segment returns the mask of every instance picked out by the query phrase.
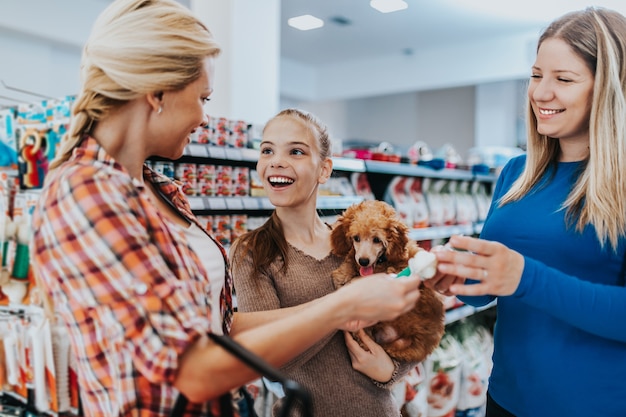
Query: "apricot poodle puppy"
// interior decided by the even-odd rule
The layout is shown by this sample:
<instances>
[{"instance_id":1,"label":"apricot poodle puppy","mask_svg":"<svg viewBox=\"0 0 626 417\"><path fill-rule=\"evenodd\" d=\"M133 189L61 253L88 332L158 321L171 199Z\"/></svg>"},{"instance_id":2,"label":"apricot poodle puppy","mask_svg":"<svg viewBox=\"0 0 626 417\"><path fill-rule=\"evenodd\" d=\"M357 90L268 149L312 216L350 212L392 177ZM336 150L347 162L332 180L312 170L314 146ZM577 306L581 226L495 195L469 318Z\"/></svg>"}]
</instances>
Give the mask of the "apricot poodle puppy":
<instances>
[{"instance_id":1,"label":"apricot poodle puppy","mask_svg":"<svg viewBox=\"0 0 626 417\"><path fill-rule=\"evenodd\" d=\"M332 230L331 237L333 253L344 258L344 262L331 274L336 289L355 279L380 272L397 273L408 266L409 259L421 249L408 235L408 227L399 219L395 210L390 204L376 200L367 200L348 207L338 219ZM419 362L424 360L438 345L444 333L445 310L440 296L430 289L421 284L420 290L421 294L413 310L391 321L378 323L364 330L395 360L410 362Z\"/></svg>"}]
</instances>

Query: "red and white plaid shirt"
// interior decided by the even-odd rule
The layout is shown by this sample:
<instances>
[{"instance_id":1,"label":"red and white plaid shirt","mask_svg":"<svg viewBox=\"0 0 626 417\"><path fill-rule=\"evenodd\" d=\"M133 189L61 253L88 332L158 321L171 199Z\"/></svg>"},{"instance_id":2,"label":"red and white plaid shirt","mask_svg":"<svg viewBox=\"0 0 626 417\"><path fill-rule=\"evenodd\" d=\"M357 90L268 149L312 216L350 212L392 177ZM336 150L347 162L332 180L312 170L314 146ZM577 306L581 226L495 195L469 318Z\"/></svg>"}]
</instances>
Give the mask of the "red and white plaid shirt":
<instances>
[{"instance_id":1,"label":"red and white plaid shirt","mask_svg":"<svg viewBox=\"0 0 626 417\"><path fill-rule=\"evenodd\" d=\"M220 311L213 310L210 301L210 282L200 260L187 243L183 231L164 218L150 201L143 185L132 179L127 171L101 148L93 138L85 137L70 159L50 174L33 217L32 266L52 299L56 312L69 331L73 353L76 357L83 410L86 416L166 416L170 414L178 394L172 383L176 375L178 358L195 339L211 330L210 314L222 314L224 331L228 334L232 320L232 285L224 248L217 242L224 258L226 272L225 289L222 293ZM198 224L178 183L145 167L144 178L158 186L163 193L184 216ZM186 415L218 415L218 400L209 405L189 405Z\"/></svg>"}]
</instances>

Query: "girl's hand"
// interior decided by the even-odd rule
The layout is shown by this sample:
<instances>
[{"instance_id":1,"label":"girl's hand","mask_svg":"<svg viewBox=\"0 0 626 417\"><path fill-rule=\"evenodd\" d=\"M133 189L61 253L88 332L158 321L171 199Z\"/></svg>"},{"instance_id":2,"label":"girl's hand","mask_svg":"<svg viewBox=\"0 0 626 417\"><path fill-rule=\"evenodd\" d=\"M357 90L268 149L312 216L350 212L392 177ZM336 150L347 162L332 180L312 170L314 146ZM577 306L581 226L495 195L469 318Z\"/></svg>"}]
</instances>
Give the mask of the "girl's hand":
<instances>
[{"instance_id":1,"label":"girl's hand","mask_svg":"<svg viewBox=\"0 0 626 417\"><path fill-rule=\"evenodd\" d=\"M363 347L355 340L350 332L344 332L345 340L352 363L353 369L362 373L372 379L379 382L384 383L388 381L392 378L395 366L392 360L379 344L370 338L365 331L360 330L355 334L362 341Z\"/></svg>"},{"instance_id":2,"label":"girl's hand","mask_svg":"<svg viewBox=\"0 0 626 417\"><path fill-rule=\"evenodd\" d=\"M415 305L420 295L419 288L421 281L420 277L395 277L390 274L377 273L361 279L356 279L331 294L333 298L338 297L342 305L341 310L346 319L340 329L354 331L381 321L389 321L411 310Z\"/></svg>"}]
</instances>

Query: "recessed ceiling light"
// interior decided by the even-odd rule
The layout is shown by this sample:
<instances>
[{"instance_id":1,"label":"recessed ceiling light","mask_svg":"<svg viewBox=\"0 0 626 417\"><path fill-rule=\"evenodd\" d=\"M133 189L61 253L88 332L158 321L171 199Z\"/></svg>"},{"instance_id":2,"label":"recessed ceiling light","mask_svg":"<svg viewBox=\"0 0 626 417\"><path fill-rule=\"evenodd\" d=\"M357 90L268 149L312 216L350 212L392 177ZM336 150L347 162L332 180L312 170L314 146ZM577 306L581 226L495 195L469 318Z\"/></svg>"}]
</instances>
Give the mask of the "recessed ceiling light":
<instances>
[{"instance_id":1,"label":"recessed ceiling light","mask_svg":"<svg viewBox=\"0 0 626 417\"><path fill-rule=\"evenodd\" d=\"M324 26L324 21L320 19L309 14L306 14L288 19L288 24L293 27L297 29L305 31L305 30L309 30L318 28Z\"/></svg>"},{"instance_id":2,"label":"recessed ceiling light","mask_svg":"<svg viewBox=\"0 0 626 417\"><path fill-rule=\"evenodd\" d=\"M375 9L382 13L386 13L393 12L406 9L409 5L403 0L370 0L370 6Z\"/></svg>"}]
</instances>

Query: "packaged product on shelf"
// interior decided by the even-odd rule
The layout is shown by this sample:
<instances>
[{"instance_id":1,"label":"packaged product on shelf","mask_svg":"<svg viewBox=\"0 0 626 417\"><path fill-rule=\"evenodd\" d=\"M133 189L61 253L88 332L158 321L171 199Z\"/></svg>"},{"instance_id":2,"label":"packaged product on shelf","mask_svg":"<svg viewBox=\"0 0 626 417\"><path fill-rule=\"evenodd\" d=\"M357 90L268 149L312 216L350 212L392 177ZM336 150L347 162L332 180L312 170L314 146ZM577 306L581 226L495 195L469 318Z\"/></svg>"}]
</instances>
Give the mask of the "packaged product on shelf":
<instances>
[{"instance_id":1,"label":"packaged product on shelf","mask_svg":"<svg viewBox=\"0 0 626 417\"><path fill-rule=\"evenodd\" d=\"M479 181L474 181L471 186L471 194L474 200L475 204L477 208L477 221L481 222L485 220L492 200L492 196L487 190L487 184Z\"/></svg>"},{"instance_id":2,"label":"packaged product on shelf","mask_svg":"<svg viewBox=\"0 0 626 417\"><path fill-rule=\"evenodd\" d=\"M31 221L33 209L39 197L39 193L33 192L23 192L15 194L12 210L9 217L11 222L5 220L5 243L3 247L3 275L0 287L9 304L20 304L25 300L32 278L30 274L30 268L29 245L31 237Z\"/></svg>"},{"instance_id":3,"label":"packaged product on shelf","mask_svg":"<svg viewBox=\"0 0 626 417\"><path fill-rule=\"evenodd\" d=\"M232 232L231 215L214 215L214 229L215 237L222 245L227 247L231 244L232 240Z\"/></svg>"},{"instance_id":4,"label":"packaged product on shelf","mask_svg":"<svg viewBox=\"0 0 626 417\"><path fill-rule=\"evenodd\" d=\"M424 178L422 182L422 189L428 209L429 215L429 226L433 227L442 226L445 224L444 217L443 202L441 196L440 191L434 187L435 183L435 180L431 178Z\"/></svg>"},{"instance_id":5,"label":"packaged product on shelf","mask_svg":"<svg viewBox=\"0 0 626 417\"><path fill-rule=\"evenodd\" d=\"M12 109L0 109L0 167L16 169L18 162L15 129L15 123L13 111Z\"/></svg>"},{"instance_id":6,"label":"packaged product on shelf","mask_svg":"<svg viewBox=\"0 0 626 417\"><path fill-rule=\"evenodd\" d=\"M254 197L265 197L266 193L263 187L262 182L257 170L251 168L250 173L250 195Z\"/></svg>"},{"instance_id":7,"label":"packaged product on shelf","mask_svg":"<svg viewBox=\"0 0 626 417\"><path fill-rule=\"evenodd\" d=\"M213 233L214 229L214 216L210 215L199 215L195 217L197 217L200 223L209 233Z\"/></svg>"},{"instance_id":8,"label":"packaged product on shelf","mask_svg":"<svg viewBox=\"0 0 626 417\"><path fill-rule=\"evenodd\" d=\"M43 187L44 178L48 171L47 141L45 133L36 127L28 127L30 128L18 129L18 162L20 185L21 189L36 189Z\"/></svg>"},{"instance_id":9,"label":"packaged product on shelf","mask_svg":"<svg viewBox=\"0 0 626 417\"><path fill-rule=\"evenodd\" d=\"M234 167L232 175L233 177L233 196L248 196L250 193L250 169L247 167Z\"/></svg>"},{"instance_id":10,"label":"packaged product on shelf","mask_svg":"<svg viewBox=\"0 0 626 417\"><path fill-rule=\"evenodd\" d=\"M460 394L462 348L457 340L447 332L442 339L439 346L433 352L424 362L426 373L427 389L428 417L454 417Z\"/></svg>"},{"instance_id":11,"label":"packaged product on shelf","mask_svg":"<svg viewBox=\"0 0 626 417\"><path fill-rule=\"evenodd\" d=\"M204 144L208 144L210 141L210 137L211 133L210 130L209 125L205 125L207 126L202 126L196 129L194 133L192 134L191 138L191 142L196 143Z\"/></svg>"},{"instance_id":12,"label":"packaged product on shelf","mask_svg":"<svg viewBox=\"0 0 626 417\"><path fill-rule=\"evenodd\" d=\"M476 204L473 197L470 193L470 181L458 181L455 193L456 213L456 220L457 224L471 224L478 221L478 212Z\"/></svg>"},{"instance_id":13,"label":"packaged product on shelf","mask_svg":"<svg viewBox=\"0 0 626 417\"><path fill-rule=\"evenodd\" d=\"M431 149L428 144L422 141L418 141L409 147L407 154L410 163L415 164L420 162L431 161L434 157Z\"/></svg>"},{"instance_id":14,"label":"packaged product on shelf","mask_svg":"<svg viewBox=\"0 0 626 417\"><path fill-rule=\"evenodd\" d=\"M236 148L242 148L247 147L248 143L248 133L249 125L245 121L239 120L230 120L230 132L229 141L226 143L229 145Z\"/></svg>"},{"instance_id":15,"label":"packaged product on shelf","mask_svg":"<svg viewBox=\"0 0 626 417\"><path fill-rule=\"evenodd\" d=\"M3 391L12 393L12 397L22 400L25 405L28 395L28 389L32 388L32 369L30 364L29 349L30 344L27 335L27 329L31 322L27 319L16 315L11 317L5 322L6 326L3 339L7 377L6 381L8 386L3 387Z\"/></svg>"},{"instance_id":16,"label":"packaged product on shelf","mask_svg":"<svg viewBox=\"0 0 626 417\"><path fill-rule=\"evenodd\" d=\"M351 182L354 188L357 195L362 197L367 200L374 200L375 198L374 194L372 191L366 172L355 172L350 175Z\"/></svg>"},{"instance_id":17,"label":"packaged product on shelf","mask_svg":"<svg viewBox=\"0 0 626 417\"><path fill-rule=\"evenodd\" d=\"M445 162L445 168L450 168L454 169L461 165L463 161L460 155L454 146L450 144L445 144L435 151L434 155L435 159L443 159Z\"/></svg>"},{"instance_id":18,"label":"packaged product on shelf","mask_svg":"<svg viewBox=\"0 0 626 417\"><path fill-rule=\"evenodd\" d=\"M413 211L413 223L411 227L416 228L424 228L429 226L429 216L428 207L426 203L426 200L422 191L422 183L423 179L419 177L411 178L407 181L407 192L411 198Z\"/></svg>"},{"instance_id":19,"label":"packaged product on shelf","mask_svg":"<svg viewBox=\"0 0 626 417\"><path fill-rule=\"evenodd\" d=\"M211 144L218 146L226 146L230 139L230 124L228 119L223 117L213 118L211 122L214 122L214 133L211 138Z\"/></svg>"},{"instance_id":20,"label":"packaged product on shelf","mask_svg":"<svg viewBox=\"0 0 626 417\"><path fill-rule=\"evenodd\" d=\"M233 167L225 165L218 165L216 171L216 196L220 196L229 197L233 195L234 188L233 181Z\"/></svg>"},{"instance_id":21,"label":"packaged product on shelf","mask_svg":"<svg viewBox=\"0 0 626 417\"><path fill-rule=\"evenodd\" d=\"M16 119L17 123L25 125L28 124L44 124L46 121L46 111L44 107L41 103L22 103L17 106Z\"/></svg>"},{"instance_id":22,"label":"packaged product on shelf","mask_svg":"<svg viewBox=\"0 0 626 417\"><path fill-rule=\"evenodd\" d=\"M406 184L409 177L399 176L395 176L388 185L383 199L394 207L400 219L409 227L413 227L413 207L411 199L407 192Z\"/></svg>"},{"instance_id":23,"label":"packaged product on shelf","mask_svg":"<svg viewBox=\"0 0 626 417\"><path fill-rule=\"evenodd\" d=\"M72 411L72 392L78 388L72 386L73 382L71 376L71 352L69 339L66 328L59 324L50 324L51 328L49 334L50 342L46 344L46 363L50 395L51 407L52 411L59 413L68 413Z\"/></svg>"},{"instance_id":24,"label":"packaged product on shelf","mask_svg":"<svg viewBox=\"0 0 626 417\"><path fill-rule=\"evenodd\" d=\"M460 392L456 415L458 417L471 417L480 415L486 403L486 394L488 386L488 381L491 365L491 358L487 359L485 353L485 345L482 338L484 332L479 333L473 332L467 335L461 342L463 350Z\"/></svg>"},{"instance_id":25,"label":"packaged product on shelf","mask_svg":"<svg viewBox=\"0 0 626 417\"><path fill-rule=\"evenodd\" d=\"M326 196L354 196L355 192L348 178L344 177L330 177L326 183L320 185L318 189L319 195Z\"/></svg>"},{"instance_id":26,"label":"packaged product on shelf","mask_svg":"<svg viewBox=\"0 0 626 417\"><path fill-rule=\"evenodd\" d=\"M217 181L216 173L217 169L216 165L210 164L198 164L198 170L197 174L198 178L198 185L199 195L208 196L214 196L216 193L216 179Z\"/></svg>"},{"instance_id":27,"label":"packaged product on shelf","mask_svg":"<svg viewBox=\"0 0 626 417\"><path fill-rule=\"evenodd\" d=\"M436 180L434 187L438 189L441 185L440 192L442 200L442 206L444 213L444 225L453 225L457 224L456 215L456 203L455 199L456 195L454 191L456 187L457 182L453 180Z\"/></svg>"},{"instance_id":28,"label":"packaged product on shelf","mask_svg":"<svg viewBox=\"0 0 626 417\"><path fill-rule=\"evenodd\" d=\"M247 215L243 214L232 214L231 217L231 242L233 242L240 236L248 231L247 224Z\"/></svg>"},{"instance_id":29,"label":"packaged product on shelf","mask_svg":"<svg viewBox=\"0 0 626 417\"><path fill-rule=\"evenodd\" d=\"M183 191L186 195L193 196L198 195L197 167L195 163L176 163L176 171L175 175L178 180L182 182L183 186Z\"/></svg>"},{"instance_id":30,"label":"packaged product on shelf","mask_svg":"<svg viewBox=\"0 0 626 417\"><path fill-rule=\"evenodd\" d=\"M153 167L154 171L166 176L170 178L174 178L175 176L175 166L174 162L164 161L156 161L153 163Z\"/></svg>"},{"instance_id":31,"label":"packaged product on shelf","mask_svg":"<svg viewBox=\"0 0 626 417\"><path fill-rule=\"evenodd\" d=\"M405 388L404 393L404 402L402 406L401 411L403 417L426 417L428 414L428 400L427 402L428 389L426 381L426 372L423 362L420 362L406 375L403 382L397 385L403 384Z\"/></svg>"}]
</instances>

